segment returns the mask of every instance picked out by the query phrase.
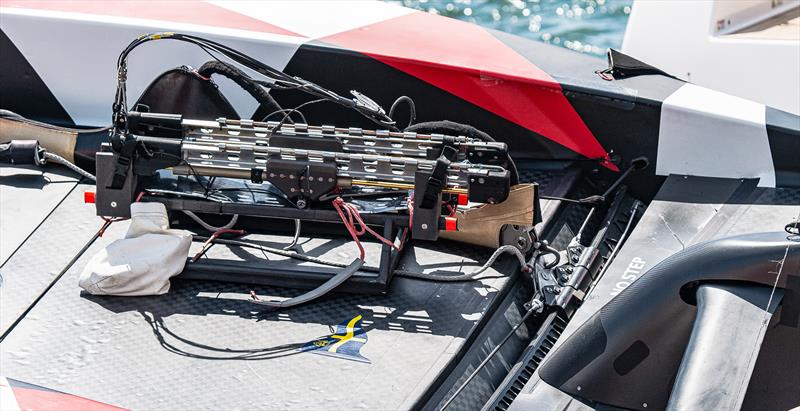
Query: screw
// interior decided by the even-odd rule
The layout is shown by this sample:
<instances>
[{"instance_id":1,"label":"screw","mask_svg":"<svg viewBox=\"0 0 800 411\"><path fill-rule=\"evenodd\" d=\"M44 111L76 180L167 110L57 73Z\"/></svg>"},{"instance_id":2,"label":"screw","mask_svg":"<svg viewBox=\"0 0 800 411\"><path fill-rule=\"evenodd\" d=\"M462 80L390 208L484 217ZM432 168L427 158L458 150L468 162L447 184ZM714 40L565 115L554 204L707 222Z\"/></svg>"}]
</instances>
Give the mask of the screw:
<instances>
[{"instance_id":1,"label":"screw","mask_svg":"<svg viewBox=\"0 0 800 411\"><path fill-rule=\"evenodd\" d=\"M305 200L303 199L298 199L296 203L297 207L301 208L305 208L307 204Z\"/></svg>"},{"instance_id":2,"label":"screw","mask_svg":"<svg viewBox=\"0 0 800 411\"><path fill-rule=\"evenodd\" d=\"M422 225L421 223L421 227L423 230L427 230L428 229L428 225L424 223Z\"/></svg>"},{"instance_id":3,"label":"screw","mask_svg":"<svg viewBox=\"0 0 800 411\"><path fill-rule=\"evenodd\" d=\"M116 208L117 207L117 203L114 201L113 200L110 204L110 205L112 208Z\"/></svg>"},{"instance_id":4,"label":"screw","mask_svg":"<svg viewBox=\"0 0 800 411\"><path fill-rule=\"evenodd\" d=\"M577 391L581 391L582 387L580 385L578 386L577 387Z\"/></svg>"},{"instance_id":5,"label":"screw","mask_svg":"<svg viewBox=\"0 0 800 411\"><path fill-rule=\"evenodd\" d=\"M648 406L648 404L646 403L641 404L643 405L643 408L647 408Z\"/></svg>"},{"instance_id":6,"label":"screw","mask_svg":"<svg viewBox=\"0 0 800 411\"><path fill-rule=\"evenodd\" d=\"M561 289L558 287L554 287L552 290L553 294L557 295L560 294Z\"/></svg>"}]
</instances>

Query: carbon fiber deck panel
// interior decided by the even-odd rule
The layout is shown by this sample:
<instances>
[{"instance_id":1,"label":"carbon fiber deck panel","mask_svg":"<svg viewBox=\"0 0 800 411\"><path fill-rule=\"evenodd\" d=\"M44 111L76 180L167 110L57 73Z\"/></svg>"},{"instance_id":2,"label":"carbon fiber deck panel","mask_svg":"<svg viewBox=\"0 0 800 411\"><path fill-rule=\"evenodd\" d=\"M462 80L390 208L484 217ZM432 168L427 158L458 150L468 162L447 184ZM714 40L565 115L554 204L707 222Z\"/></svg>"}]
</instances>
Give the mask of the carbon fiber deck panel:
<instances>
[{"instance_id":1,"label":"carbon fiber deck panel","mask_svg":"<svg viewBox=\"0 0 800 411\"><path fill-rule=\"evenodd\" d=\"M41 244L37 247L25 246L19 247L0 269L3 284L0 288L0 334L2 334L48 285L99 228L100 220L95 216L93 207L83 204L83 191L94 186L82 184L74 185L74 179L66 183L54 193L47 192L37 196L28 193L29 200L26 208L33 209L29 212L6 207L8 199L3 202L2 214L6 215L4 219L16 219L31 226L31 230L39 225L24 244ZM48 216L45 211L57 197L61 196L63 189L69 187L70 191L63 193L67 198ZM8 225L3 224L2 233L18 228L19 224ZM39 215L43 218L47 217L41 224L36 220L27 220Z\"/></svg>"},{"instance_id":2,"label":"carbon fiber deck panel","mask_svg":"<svg viewBox=\"0 0 800 411\"><path fill-rule=\"evenodd\" d=\"M782 232L786 224L800 217L800 188L758 188L754 180L723 179L680 176L673 175L668 178L611 265L570 321L554 347L559 346L590 317L622 290L660 261L692 244L741 234L763 232ZM785 398L800 381L797 375L774 377L765 364L775 358L762 359L768 352L763 349L755 370L762 370L762 375L755 373L749 389L745 408L770 408ZM546 399L549 404L570 403L572 397L549 386L540 379L537 374L529 380L509 410L526 410ZM781 348L775 356L794 362L800 357L800 350ZM790 329L797 335L799 328ZM765 341L771 341L769 331Z\"/></svg>"},{"instance_id":3,"label":"carbon fiber deck panel","mask_svg":"<svg viewBox=\"0 0 800 411\"><path fill-rule=\"evenodd\" d=\"M457 354L509 280L505 274L516 271L516 261L501 258L479 283L435 283L396 277L386 295L331 295L313 303L283 311L269 311L247 302L251 289L262 296L289 297L302 291L296 290L201 281L174 281L169 294L156 297L96 297L83 293L77 286L78 275L91 256L107 243L123 235L126 223L114 224L103 238L97 240L23 319L0 345L2 375L133 409L332 409L403 409L412 407ZM58 261L71 259L68 244L77 250L84 243L75 236L91 237L98 225L91 208L70 199L57 208L57 221L70 223L60 228L69 236L53 244L42 226L39 241L27 241L14 258L19 263L13 277L21 279L42 271L30 263L46 256ZM400 266L430 272L462 269L482 264L491 251L447 241L418 244L406 252ZM298 347L320 336L331 334L331 327L351 319L360 314L369 340L360 351L372 364L296 351ZM305 251L347 261L353 246L316 238L303 244ZM212 257L247 258L251 251L229 250L219 245L212 248ZM262 241L287 242L288 238L260 237ZM83 190L76 190L72 195L79 198ZM29 304L30 296L19 300Z\"/></svg>"},{"instance_id":4,"label":"carbon fiber deck panel","mask_svg":"<svg viewBox=\"0 0 800 411\"><path fill-rule=\"evenodd\" d=\"M58 167L46 167L44 170L2 166L0 170L0 211L0 227L4 227L0 232L0 267L4 264L11 255L68 194L75 186L78 180L71 171Z\"/></svg>"}]
</instances>

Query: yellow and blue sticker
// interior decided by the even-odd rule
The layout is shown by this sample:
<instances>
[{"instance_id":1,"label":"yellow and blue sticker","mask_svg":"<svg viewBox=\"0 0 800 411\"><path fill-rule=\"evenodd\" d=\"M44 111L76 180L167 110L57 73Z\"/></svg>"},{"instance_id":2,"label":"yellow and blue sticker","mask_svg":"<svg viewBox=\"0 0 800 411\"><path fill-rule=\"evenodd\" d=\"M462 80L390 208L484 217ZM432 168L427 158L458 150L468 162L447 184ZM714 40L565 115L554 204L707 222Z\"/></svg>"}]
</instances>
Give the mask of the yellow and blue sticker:
<instances>
[{"instance_id":1,"label":"yellow and blue sticker","mask_svg":"<svg viewBox=\"0 0 800 411\"><path fill-rule=\"evenodd\" d=\"M362 316L358 315L348 321L344 321L336 326L336 333L318 338L307 343L297 350L301 352L307 352L367 363L371 363L371 361L360 354L360 350L368 340L366 331L362 327Z\"/></svg>"}]
</instances>

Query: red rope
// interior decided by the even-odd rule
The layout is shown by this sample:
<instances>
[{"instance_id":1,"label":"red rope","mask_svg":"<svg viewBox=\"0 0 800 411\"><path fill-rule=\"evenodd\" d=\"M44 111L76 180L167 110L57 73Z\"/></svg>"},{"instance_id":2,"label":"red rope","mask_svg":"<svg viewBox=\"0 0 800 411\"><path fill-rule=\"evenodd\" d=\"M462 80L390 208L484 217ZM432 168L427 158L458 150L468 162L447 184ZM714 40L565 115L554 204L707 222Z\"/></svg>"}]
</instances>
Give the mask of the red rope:
<instances>
[{"instance_id":1,"label":"red rope","mask_svg":"<svg viewBox=\"0 0 800 411\"><path fill-rule=\"evenodd\" d=\"M112 223L127 220L128 218L121 217L113 218L115 217L109 218L101 216L99 217L105 222L101 227L98 232L98 237L102 237L105 232ZM143 197L145 193L144 191L141 191L135 200L135 202L140 202Z\"/></svg>"},{"instance_id":2,"label":"red rope","mask_svg":"<svg viewBox=\"0 0 800 411\"><path fill-rule=\"evenodd\" d=\"M192 257L191 262L195 262L207 252L213 244L216 239L223 234L229 233L233 234L242 235L246 234L244 230L239 230L224 228L214 232L204 243L200 251Z\"/></svg>"},{"instance_id":3,"label":"red rope","mask_svg":"<svg viewBox=\"0 0 800 411\"><path fill-rule=\"evenodd\" d=\"M382 236L369 227L363 220L356 206L345 202L341 197L337 197L332 203L334 207L348 231L358 247L360 252L360 259L365 260L365 252L363 246L360 241L359 237L365 233L369 233L384 244L398 250L401 249L391 241Z\"/></svg>"}]
</instances>

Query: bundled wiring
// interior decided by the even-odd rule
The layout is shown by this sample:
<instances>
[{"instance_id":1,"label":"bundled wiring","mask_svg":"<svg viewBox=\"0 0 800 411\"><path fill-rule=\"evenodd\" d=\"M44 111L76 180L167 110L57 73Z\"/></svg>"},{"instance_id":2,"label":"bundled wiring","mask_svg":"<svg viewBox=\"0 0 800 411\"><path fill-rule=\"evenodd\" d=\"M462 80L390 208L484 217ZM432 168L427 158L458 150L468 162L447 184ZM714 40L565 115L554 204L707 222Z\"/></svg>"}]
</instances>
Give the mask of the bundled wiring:
<instances>
[{"instance_id":1,"label":"bundled wiring","mask_svg":"<svg viewBox=\"0 0 800 411\"><path fill-rule=\"evenodd\" d=\"M397 130L395 123L378 104L366 96L354 90L351 91L352 98L345 97L325 88L296 76L289 75L257 60L241 52L214 41L191 35L169 32L143 35L131 42L122 52L117 60L118 76L118 85L113 106L113 127L118 131L127 131L127 102L126 91L127 69L127 59L130 53L137 47L147 42L165 39L175 40L190 43L198 46L218 61L219 59L214 53L222 55L242 66L252 70L271 80L270 82L256 81L259 85L280 89L295 89L319 98L334 102L342 106L356 111L372 121L384 127Z\"/></svg>"}]
</instances>

